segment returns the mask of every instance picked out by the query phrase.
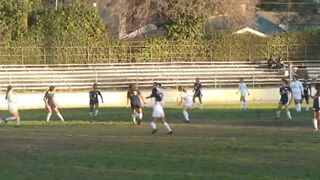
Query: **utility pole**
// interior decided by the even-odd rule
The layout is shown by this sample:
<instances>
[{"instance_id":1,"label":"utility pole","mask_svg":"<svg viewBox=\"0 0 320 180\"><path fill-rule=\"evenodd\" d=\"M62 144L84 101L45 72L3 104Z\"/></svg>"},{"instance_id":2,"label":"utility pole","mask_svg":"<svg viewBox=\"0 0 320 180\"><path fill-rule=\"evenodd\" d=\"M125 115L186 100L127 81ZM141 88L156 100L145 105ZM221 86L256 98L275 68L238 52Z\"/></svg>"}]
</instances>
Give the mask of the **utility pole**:
<instances>
[{"instance_id":1,"label":"utility pole","mask_svg":"<svg viewBox=\"0 0 320 180\"><path fill-rule=\"evenodd\" d=\"M58 0L55 0L55 11L59 10L58 9Z\"/></svg>"}]
</instances>

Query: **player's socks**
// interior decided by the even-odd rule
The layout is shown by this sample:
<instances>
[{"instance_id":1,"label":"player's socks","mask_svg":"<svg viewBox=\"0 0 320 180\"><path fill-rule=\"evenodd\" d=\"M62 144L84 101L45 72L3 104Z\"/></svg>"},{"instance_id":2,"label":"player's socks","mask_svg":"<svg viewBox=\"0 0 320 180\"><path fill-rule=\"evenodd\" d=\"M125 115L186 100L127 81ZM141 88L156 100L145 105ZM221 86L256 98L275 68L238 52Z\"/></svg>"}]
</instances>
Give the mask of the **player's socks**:
<instances>
[{"instance_id":1,"label":"player's socks","mask_svg":"<svg viewBox=\"0 0 320 180\"><path fill-rule=\"evenodd\" d=\"M287 110L286 113L289 120L292 120L291 114L289 110Z\"/></svg>"},{"instance_id":2,"label":"player's socks","mask_svg":"<svg viewBox=\"0 0 320 180\"><path fill-rule=\"evenodd\" d=\"M140 125L143 117L143 115L144 114L140 113L138 115L138 125Z\"/></svg>"},{"instance_id":3,"label":"player's socks","mask_svg":"<svg viewBox=\"0 0 320 180\"><path fill-rule=\"evenodd\" d=\"M299 112L301 112L301 104L300 103L296 104L295 108L296 106L296 111Z\"/></svg>"},{"instance_id":4,"label":"player's socks","mask_svg":"<svg viewBox=\"0 0 320 180\"><path fill-rule=\"evenodd\" d=\"M60 119L61 121L65 121L64 120L63 116L59 113L57 113L57 115Z\"/></svg>"},{"instance_id":5,"label":"player's socks","mask_svg":"<svg viewBox=\"0 0 320 180\"><path fill-rule=\"evenodd\" d=\"M53 113L49 113L48 112L46 121L49 122L50 118L52 114Z\"/></svg>"},{"instance_id":6,"label":"player's socks","mask_svg":"<svg viewBox=\"0 0 320 180\"><path fill-rule=\"evenodd\" d=\"M276 117L279 118L280 118L281 110L278 110L276 113Z\"/></svg>"},{"instance_id":7,"label":"player's socks","mask_svg":"<svg viewBox=\"0 0 320 180\"><path fill-rule=\"evenodd\" d=\"M309 111L309 104L307 104L306 107L306 111Z\"/></svg>"},{"instance_id":8,"label":"player's socks","mask_svg":"<svg viewBox=\"0 0 320 180\"><path fill-rule=\"evenodd\" d=\"M189 122L189 116L188 111L184 110L183 109L183 113L185 120L185 121Z\"/></svg>"},{"instance_id":9,"label":"player's socks","mask_svg":"<svg viewBox=\"0 0 320 180\"><path fill-rule=\"evenodd\" d=\"M93 113L91 112L89 112L89 116L92 118L93 117Z\"/></svg>"},{"instance_id":10,"label":"player's socks","mask_svg":"<svg viewBox=\"0 0 320 180\"><path fill-rule=\"evenodd\" d=\"M97 108L94 112L94 116L98 116L99 112L99 110Z\"/></svg>"},{"instance_id":11,"label":"player's socks","mask_svg":"<svg viewBox=\"0 0 320 180\"><path fill-rule=\"evenodd\" d=\"M242 100L240 103L240 109L243 109L244 105L244 102Z\"/></svg>"},{"instance_id":12,"label":"player's socks","mask_svg":"<svg viewBox=\"0 0 320 180\"><path fill-rule=\"evenodd\" d=\"M17 120L17 124L15 125L19 126L20 124L20 116L18 114Z\"/></svg>"},{"instance_id":13,"label":"player's socks","mask_svg":"<svg viewBox=\"0 0 320 180\"><path fill-rule=\"evenodd\" d=\"M316 130L318 130L318 123L317 119L313 119L313 123L315 131Z\"/></svg>"},{"instance_id":14,"label":"player's socks","mask_svg":"<svg viewBox=\"0 0 320 180\"><path fill-rule=\"evenodd\" d=\"M172 132L172 130L167 122L165 122L164 125L168 131L168 132Z\"/></svg>"},{"instance_id":15,"label":"player's socks","mask_svg":"<svg viewBox=\"0 0 320 180\"><path fill-rule=\"evenodd\" d=\"M248 101L244 102L244 110L247 110L248 105L247 102Z\"/></svg>"},{"instance_id":16,"label":"player's socks","mask_svg":"<svg viewBox=\"0 0 320 180\"><path fill-rule=\"evenodd\" d=\"M152 123L150 124L152 129L152 134L156 133L157 132L157 128L155 123L154 122L150 122Z\"/></svg>"},{"instance_id":17,"label":"player's socks","mask_svg":"<svg viewBox=\"0 0 320 180\"><path fill-rule=\"evenodd\" d=\"M7 121L13 121L17 119L15 116L12 116L5 119Z\"/></svg>"},{"instance_id":18,"label":"player's socks","mask_svg":"<svg viewBox=\"0 0 320 180\"><path fill-rule=\"evenodd\" d=\"M136 114L132 114L132 119L134 124L137 124L136 119Z\"/></svg>"}]
</instances>

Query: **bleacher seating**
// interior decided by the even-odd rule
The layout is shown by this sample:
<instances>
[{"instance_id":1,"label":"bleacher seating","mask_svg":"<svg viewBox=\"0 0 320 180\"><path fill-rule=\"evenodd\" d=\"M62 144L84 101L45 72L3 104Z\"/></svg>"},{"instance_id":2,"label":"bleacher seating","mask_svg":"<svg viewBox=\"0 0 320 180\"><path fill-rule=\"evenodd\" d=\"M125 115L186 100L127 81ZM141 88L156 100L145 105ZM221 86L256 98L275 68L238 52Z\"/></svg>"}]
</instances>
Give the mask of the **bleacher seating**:
<instances>
[{"instance_id":1,"label":"bleacher seating","mask_svg":"<svg viewBox=\"0 0 320 180\"><path fill-rule=\"evenodd\" d=\"M205 87L213 88L228 87L236 87L240 77L244 78L247 84L254 87L278 85L281 78L286 77L282 71L272 70L259 67L259 64L253 64L249 62L198 62L194 63L188 62L170 62L166 63L128 63L106 64L66 64L54 65L4 65L0 66L0 82L1 90L4 90L8 84L12 84L17 90L38 91L43 91L50 85L56 85L59 89L72 90L79 90L91 88L93 82L98 82L101 89L118 89L127 88L128 84L133 83L138 83L138 86L142 88L151 86L152 82L157 81L163 84L163 86L175 88L177 85L192 86L194 82L194 77L199 77Z\"/></svg>"}]
</instances>

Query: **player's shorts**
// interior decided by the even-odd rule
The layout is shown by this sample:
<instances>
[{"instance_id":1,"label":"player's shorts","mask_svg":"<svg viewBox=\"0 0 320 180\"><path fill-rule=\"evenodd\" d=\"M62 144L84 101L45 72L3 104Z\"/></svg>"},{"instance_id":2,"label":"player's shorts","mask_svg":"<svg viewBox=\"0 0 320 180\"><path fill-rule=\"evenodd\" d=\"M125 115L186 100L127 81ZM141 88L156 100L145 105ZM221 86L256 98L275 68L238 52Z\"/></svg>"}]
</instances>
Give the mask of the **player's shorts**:
<instances>
[{"instance_id":1,"label":"player's shorts","mask_svg":"<svg viewBox=\"0 0 320 180\"><path fill-rule=\"evenodd\" d=\"M99 101L97 100L90 100L89 104L92 105L99 104Z\"/></svg>"},{"instance_id":2,"label":"player's shorts","mask_svg":"<svg viewBox=\"0 0 320 180\"><path fill-rule=\"evenodd\" d=\"M305 99L308 103L309 99L309 94L304 94L306 95L302 95L302 99Z\"/></svg>"},{"instance_id":3,"label":"player's shorts","mask_svg":"<svg viewBox=\"0 0 320 180\"><path fill-rule=\"evenodd\" d=\"M10 113L14 113L18 112L17 106L14 104L10 104L12 105L8 105L8 110Z\"/></svg>"},{"instance_id":4,"label":"player's shorts","mask_svg":"<svg viewBox=\"0 0 320 180\"><path fill-rule=\"evenodd\" d=\"M184 107L189 108L191 109L193 105L193 103L187 103L189 104L184 104Z\"/></svg>"},{"instance_id":5,"label":"player's shorts","mask_svg":"<svg viewBox=\"0 0 320 180\"><path fill-rule=\"evenodd\" d=\"M153 110L152 117L155 118L161 118L165 116L163 108L159 103L159 105L155 105L153 106Z\"/></svg>"},{"instance_id":6,"label":"player's shorts","mask_svg":"<svg viewBox=\"0 0 320 180\"><path fill-rule=\"evenodd\" d=\"M194 98L197 97L202 98L202 96L203 96L201 92L195 92L193 96Z\"/></svg>"},{"instance_id":7,"label":"player's shorts","mask_svg":"<svg viewBox=\"0 0 320 180\"><path fill-rule=\"evenodd\" d=\"M57 107L54 103L50 102L48 102L49 107L52 109L58 108Z\"/></svg>"},{"instance_id":8,"label":"player's shorts","mask_svg":"<svg viewBox=\"0 0 320 180\"><path fill-rule=\"evenodd\" d=\"M320 110L319 104L314 104L313 107L314 112L319 112Z\"/></svg>"},{"instance_id":9,"label":"player's shorts","mask_svg":"<svg viewBox=\"0 0 320 180\"><path fill-rule=\"evenodd\" d=\"M286 105L288 104L289 100L288 98L284 97L280 99L279 104Z\"/></svg>"},{"instance_id":10,"label":"player's shorts","mask_svg":"<svg viewBox=\"0 0 320 180\"><path fill-rule=\"evenodd\" d=\"M135 103L131 103L131 108L134 109L138 109L142 108L142 106L140 102L133 102Z\"/></svg>"},{"instance_id":11,"label":"player's shorts","mask_svg":"<svg viewBox=\"0 0 320 180\"><path fill-rule=\"evenodd\" d=\"M302 94L300 93L293 93L292 97L294 101L295 100L301 100L302 98Z\"/></svg>"}]
</instances>

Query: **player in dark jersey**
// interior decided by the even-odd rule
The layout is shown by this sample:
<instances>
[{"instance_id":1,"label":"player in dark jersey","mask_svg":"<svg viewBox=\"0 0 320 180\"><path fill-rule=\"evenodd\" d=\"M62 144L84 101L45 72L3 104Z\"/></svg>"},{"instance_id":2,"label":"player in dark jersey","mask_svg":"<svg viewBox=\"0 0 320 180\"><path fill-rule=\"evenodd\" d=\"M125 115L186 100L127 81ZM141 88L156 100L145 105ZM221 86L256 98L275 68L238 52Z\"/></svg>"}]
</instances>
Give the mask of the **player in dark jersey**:
<instances>
[{"instance_id":1,"label":"player in dark jersey","mask_svg":"<svg viewBox=\"0 0 320 180\"><path fill-rule=\"evenodd\" d=\"M138 89L134 84L130 84L129 87L129 89L127 93L127 108L129 108L129 104L130 104L132 116L133 123L136 124L140 125L143 117L142 101L145 105L146 103L141 93ZM136 121L136 118L138 118L138 121Z\"/></svg>"},{"instance_id":2,"label":"player in dark jersey","mask_svg":"<svg viewBox=\"0 0 320 180\"><path fill-rule=\"evenodd\" d=\"M303 83L302 84L304 92L303 97L302 95L301 105L303 101L304 98L306 102L306 111L309 111L309 97L312 93L311 89L311 85L309 81L308 83L308 78L305 78Z\"/></svg>"},{"instance_id":3,"label":"player in dark jersey","mask_svg":"<svg viewBox=\"0 0 320 180\"><path fill-rule=\"evenodd\" d=\"M286 79L282 79L281 82L281 84L279 92L281 96L278 106L278 111L276 113L276 117L279 118L280 118L281 110L284 106L286 111L286 112L288 119L288 120L292 120L292 118L288 107L290 103L289 96L292 92L292 91L289 85L288 86L288 81Z\"/></svg>"},{"instance_id":4,"label":"player in dark jersey","mask_svg":"<svg viewBox=\"0 0 320 180\"><path fill-rule=\"evenodd\" d=\"M98 111L99 105L99 95L103 104L104 103L103 98L101 93L98 89L98 85L99 84L95 83L94 82L92 90L90 90L89 95L89 100L90 98L89 104L90 110L89 114L91 118L94 118L98 116L99 110Z\"/></svg>"},{"instance_id":5,"label":"player in dark jersey","mask_svg":"<svg viewBox=\"0 0 320 180\"><path fill-rule=\"evenodd\" d=\"M46 122L49 122L50 118L52 114L52 111L54 111L60 119L62 121L64 121L64 119L60 112L59 111L58 106L55 99L55 93L54 95L56 88L54 86L50 86L48 90L47 90L43 99L45 103L45 106L48 111Z\"/></svg>"},{"instance_id":6,"label":"player in dark jersey","mask_svg":"<svg viewBox=\"0 0 320 180\"><path fill-rule=\"evenodd\" d=\"M315 87L316 91L315 95L310 97L314 99L313 108L314 112L313 119L314 131L318 131L318 125L320 121L320 83L317 83Z\"/></svg>"},{"instance_id":7,"label":"player in dark jersey","mask_svg":"<svg viewBox=\"0 0 320 180\"><path fill-rule=\"evenodd\" d=\"M194 86L193 92L194 91L193 99L193 103L195 103L196 98L198 98L200 105L199 105L201 109L203 109L202 100L202 95L201 88L202 90L202 85L199 78L197 78L195 79L196 83L195 81Z\"/></svg>"}]
</instances>

